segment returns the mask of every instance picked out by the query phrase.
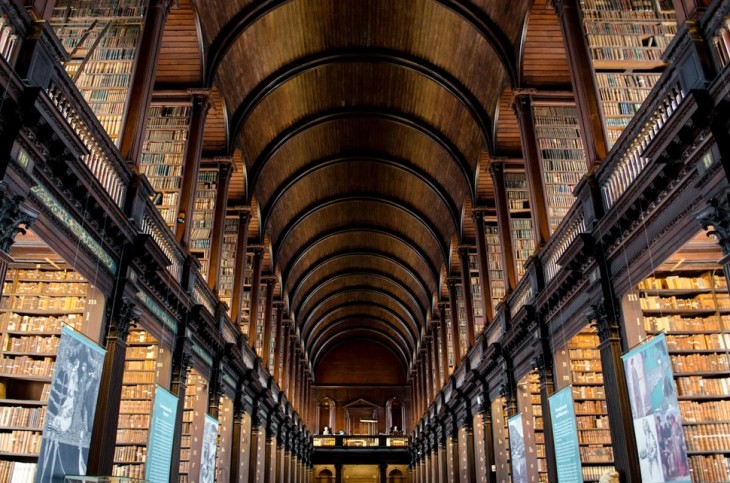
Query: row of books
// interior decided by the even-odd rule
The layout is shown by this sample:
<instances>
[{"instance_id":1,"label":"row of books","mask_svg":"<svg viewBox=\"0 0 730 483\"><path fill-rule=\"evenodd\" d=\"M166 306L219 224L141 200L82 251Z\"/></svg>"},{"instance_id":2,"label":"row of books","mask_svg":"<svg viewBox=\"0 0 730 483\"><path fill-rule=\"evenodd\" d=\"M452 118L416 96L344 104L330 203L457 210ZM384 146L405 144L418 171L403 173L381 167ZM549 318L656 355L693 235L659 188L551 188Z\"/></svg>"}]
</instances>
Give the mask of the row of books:
<instances>
[{"instance_id":1,"label":"row of books","mask_svg":"<svg viewBox=\"0 0 730 483\"><path fill-rule=\"evenodd\" d=\"M55 357L45 357L40 360L26 356L19 356L17 357L7 357L0 359L0 378L3 375L20 375L40 377L51 377L53 373Z\"/></svg>"},{"instance_id":2,"label":"row of books","mask_svg":"<svg viewBox=\"0 0 730 483\"><path fill-rule=\"evenodd\" d=\"M85 283L73 283L65 282L65 283L18 281L12 290L17 294L46 295L86 295L88 290L88 285ZM7 284L2 293L6 293L9 291L7 286L13 284Z\"/></svg>"},{"instance_id":3,"label":"row of books","mask_svg":"<svg viewBox=\"0 0 730 483\"><path fill-rule=\"evenodd\" d=\"M675 275L670 275L663 277L648 277L639 284L638 288L644 290L691 290L695 289L699 290L717 288L727 288L727 283L724 275L706 272L703 274L695 277Z\"/></svg>"},{"instance_id":4,"label":"row of books","mask_svg":"<svg viewBox=\"0 0 730 483\"><path fill-rule=\"evenodd\" d=\"M579 431L579 444L600 444L611 445L611 437L609 429L597 431Z\"/></svg>"},{"instance_id":5,"label":"row of books","mask_svg":"<svg viewBox=\"0 0 730 483\"><path fill-rule=\"evenodd\" d=\"M120 400L120 412L127 414L150 414L152 409L152 400Z\"/></svg>"},{"instance_id":6,"label":"row of books","mask_svg":"<svg viewBox=\"0 0 730 483\"><path fill-rule=\"evenodd\" d=\"M619 102L619 105L625 105L629 106L640 105L645 99L648 92L634 88L619 89L614 87L604 87L599 89L599 93L603 101L633 101L631 102ZM607 102L604 104L609 106L614 104ZM634 110L630 112L626 114L633 114Z\"/></svg>"},{"instance_id":7,"label":"row of books","mask_svg":"<svg viewBox=\"0 0 730 483\"><path fill-rule=\"evenodd\" d=\"M2 406L0 409L0 427L25 427L31 430L41 430L43 426L46 410L45 406L28 407L18 406Z\"/></svg>"},{"instance_id":8,"label":"row of books","mask_svg":"<svg viewBox=\"0 0 730 483\"><path fill-rule=\"evenodd\" d=\"M604 389L602 385L590 386L573 386L573 394L575 399L605 399L605 393Z\"/></svg>"},{"instance_id":9,"label":"row of books","mask_svg":"<svg viewBox=\"0 0 730 483\"><path fill-rule=\"evenodd\" d=\"M120 461L127 462L146 462L146 452L147 448L144 446L116 446L114 454L114 460L118 462Z\"/></svg>"},{"instance_id":10,"label":"row of books","mask_svg":"<svg viewBox=\"0 0 730 483\"><path fill-rule=\"evenodd\" d=\"M641 309L646 310L711 310L716 308L716 298L714 294L710 293L702 293L692 297L687 298L674 296L665 297L649 295L644 295L639 299Z\"/></svg>"},{"instance_id":11,"label":"row of books","mask_svg":"<svg viewBox=\"0 0 730 483\"><path fill-rule=\"evenodd\" d=\"M590 22L585 22L585 30L588 35L600 34L611 35L635 35L639 36L656 35L675 35L677 30L676 22L627 22L605 21L594 21Z\"/></svg>"},{"instance_id":12,"label":"row of books","mask_svg":"<svg viewBox=\"0 0 730 483\"><path fill-rule=\"evenodd\" d=\"M60 338L54 335L49 336L37 336L15 337L6 337L2 347L4 352L31 352L43 354L53 353L54 355L57 351L58 345Z\"/></svg>"},{"instance_id":13,"label":"row of books","mask_svg":"<svg viewBox=\"0 0 730 483\"><path fill-rule=\"evenodd\" d=\"M578 429L609 429L609 425L608 416L601 416L597 417L591 416L580 416L575 419Z\"/></svg>"},{"instance_id":14,"label":"row of books","mask_svg":"<svg viewBox=\"0 0 730 483\"><path fill-rule=\"evenodd\" d=\"M40 451L41 439L41 433L21 430L15 430L11 432L0 432L0 452L30 455L38 455Z\"/></svg>"},{"instance_id":15,"label":"row of books","mask_svg":"<svg viewBox=\"0 0 730 483\"><path fill-rule=\"evenodd\" d=\"M730 458L720 455L703 456L699 455L693 455L689 457L692 470L692 481L698 483L715 483L730 481Z\"/></svg>"},{"instance_id":16,"label":"row of books","mask_svg":"<svg viewBox=\"0 0 730 483\"><path fill-rule=\"evenodd\" d=\"M607 445L587 446L581 446L580 451L581 461L583 464L588 463L608 463L613 461L613 451L609 441Z\"/></svg>"},{"instance_id":17,"label":"row of books","mask_svg":"<svg viewBox=\"0 0 730 483\"><path fill-rule=\"evenodd\" d=\"M671 355L671 361L675 374L690 374L696 372L707 372L730 371L730 355L726 354L691 354L687 355Z\"/></svg>"},{"instance_id":18,"label":"row of books","mask_svg":"<svg viewBox=\"0 0 730 483\"><path fill-rule=\"evenodd\" d=\"M688 400L679 401L681 415L684 423L721 422L730 421L730 401L726 400L706 401L701 402Z\"/></svg>"},{"instance_id":19,"label":"row of books","mask_svg":"<svg viewBox=\"0 0 730 483\"><path fill-rule=\"evenodd\" d=\"M730 334L727 333L723 334L698 334L677 336L673 335L667 337L667 345L670 351L679 350L685 351L688 350L730 350Z\"/></svg>"},{"instance_id":20,"label":"row of books","mask_svg":"<svg viewBox=\"0 0 730 483\"><path fill-rule=\"evenodd\" d=\"M673 37L672 35L652 35L648 36L626 35L621 35L611 34L609 35L599 34L588 36L588 43L591 48L609 47L628 48L640 48L657 47L662 49L666 49Z\"/></svg>"},{"instance_id":21,"label":"row of books","mask_svg":"<svg viewBox=\"0 0 730 483\"><path fill-rule=\"evenodd\" d=\"M0 309L20 310L59 311L84 311L87 299L74 296L63 297L41 296L29 296L3 296L0 302Z\"/></svg>"},{"instance_id":22,"label":"row of books","mask_svg":"<svg viewBox=\"0 0 730 483\"><path fill-rule=\"evenodd\" d=\"M148 428L150 424L150 414L123 414L123 413L119 415L118 428L123 429Z\"/></svg>"},{"instance_id":23,"label":"row of books","mask_svg":"<svg viewBox=\"0 0 730 483\"><path fill-rule=\"evenodd\" d=\"M582 371L573 373L573 383L590 384L603 384L603 373L596 371Z\"/></svg>"},{"instance_id":24,"label":"row of books","mask_svg":"<svg viewBox=\"0 0 730 483\"><path fill-rule=\"evenodd\" d=\"M730 315L711 315L704 317L685 317L675 314L674 315L656 316L657 317L647 316L644 317L644 329L649 332L654 332L665 331L669 332L676 331L725 331L730 330Z\"/></svg>"},{"instance_id":25,"label":"row of books","mask_svg":"<svg viewBox=\"0 0 730 483\"><path fill-rule=\"evenodd\" d=\"M701 376L692 376L688 377L677 377L676 382L679 396L725 396L730 394L730 378L708 378Z\"/></svg>"},{"instance_id":26,"label":"row of books","mask_svg":"<svg viewBox=\"0 0 730 483\"><path fill-rule=\"evenodd\" d=\"M684 429L685 439L688 451L699 451L703 452L712 451L726 451L730 446L730 423L716 423L712 424L684 425Z\"/></svg>"}]
</instances>

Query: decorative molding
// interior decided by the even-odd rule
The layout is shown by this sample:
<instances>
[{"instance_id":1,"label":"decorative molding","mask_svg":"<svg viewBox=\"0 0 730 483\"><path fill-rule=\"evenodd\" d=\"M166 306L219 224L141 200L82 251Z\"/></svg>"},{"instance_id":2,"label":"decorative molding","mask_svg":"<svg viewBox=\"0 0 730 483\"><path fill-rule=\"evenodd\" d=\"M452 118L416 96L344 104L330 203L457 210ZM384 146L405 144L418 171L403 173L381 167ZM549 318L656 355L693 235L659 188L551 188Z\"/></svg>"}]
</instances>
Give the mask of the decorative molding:
<instances>
[{"instance_id":1,"label":"decorative molding","mask_svg":"<svg viewBox=\"0 0 730 483\"><path fill-rule=\"evenodd\" d=\"M8 254L14 242L15 236L19 233L26 234L26 229L30 227L37 217L37 213L29 209L23 205L24 197L19 195L15 195L10 192L6 183L0 181L0 250Z\"/></svg>"},{"instance_id":2,"label":"decorative molding","mask_svg":"<svg viewBox=\"0 0 730 483\"><path fill-rule=\"evenodd\" d=\"M702 228L706 230L708 236L712 235L719 243L724 256L730 254L730 186L726 186L719 194L709 199L706 207L695 214Z\"/></svg>"}]
</instances>

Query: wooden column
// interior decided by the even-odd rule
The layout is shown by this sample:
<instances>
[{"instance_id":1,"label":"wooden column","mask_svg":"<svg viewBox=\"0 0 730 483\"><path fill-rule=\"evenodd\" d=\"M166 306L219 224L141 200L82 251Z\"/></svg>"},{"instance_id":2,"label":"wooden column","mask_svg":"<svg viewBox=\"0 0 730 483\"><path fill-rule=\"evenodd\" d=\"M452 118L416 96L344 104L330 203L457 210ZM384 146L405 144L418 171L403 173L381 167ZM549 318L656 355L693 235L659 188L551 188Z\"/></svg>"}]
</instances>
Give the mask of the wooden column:
<instances>
[{"instance_id":1,"label":"wooden column","mask_svg":"<svg viewBox=\"0 0 730 483\"><path fill-rule=\"evenodd\" d=\"M601 114L601 105L590 53L581 18L579 0L553 0L563 35L569 67L570 74L581 126L582 135L589 169L592 164L602 161L608 153L608 147Z\"/></svg>"},{"instance_id":2,"label":"wooden column","mask_svg":"<svg viewBox=\"0 0 730 483\"><path fill-rule=\"evenodd\" d=\"M258 414L259 410L256 406L252 412L251 421L249 457L249 477L248 479L249 483L259 483L258 474L259 442L259 438L266 436L261 434L262 430L260 418Z\"/></svg>"},{"instance_id":3,"label":"wooden column","mask_svg":"<svg viewBox=\"0 0 730 483\"><path fill-rule=\"evenodd\" d=\"M447 458L446 443L446 439L442 437L439 438L438 457L438 475L439 473L438 483L449 483L448 467Z\"/></svg>"},{"instance_id":4,"label":"wooden column","mask_svg":"<svg viewBox=\"0 0 730 483\"><path fill-rule=\"evenodd\" d=\"M442 385L446 385L449 379L448 353L447 332L446 303L441 302L438 304L440 317L439 328L439 342L441 349L441 366L443 369L443 376Z\"/></svg>"},{"instance_id":5,"label":"wooden column","mask_svg":"<svg viewBox=\"0 0 730 483\"><path fill-rule=\"evenodd\" d=\"M213 226L211 241L210 259L208 273L208 285L215 295L218 293L218 285L225 224L226 212L228 200L228 191L232 170L232 162L228 158L219 160L219 168L218 179Z\"/></svg>"},{"instance_id":6,"label":"wooden column","mask_svg":"<svg viewBox=\"0 0 730 483\"><path fill-rule=\"evenodd\" d=\"M277 441L276 472L276 482L282 482L287 481L285 473L285 467L286 459L285 461L286 449L285 445L286 439L285 430L284 428L280 428Z\"/></svg>"},{"instance_id":7,"label":"wooden column","mask_svg":"<svg viewBox=\"0 0 730 483\"><path fill-rule=\"evenodd\" d=\"M459 247L458 252L461 265L461 278L464 296L464 305L466 313L467 343L466 351L468 354L469 349L475 345L475 333L474 326L473 305L471 287L471 283L469 271L468 249L465 247Z\"/></svg>"},{"instance_id":8,"label":"wooden column","mask_svg":"<svg viewBox=\"0 0 730 483\"><path fill-rule=\"evenodd\" d=\"M634 436L633 419L631 410L627 384L621 356L623 352L621 344L620 329L616 319L609 314L602 303L593 307L593 311L589 315L589 323L596 323L600 343L598 347L600 352L610 429L614 453L614 466L621 476L621 482L637 483L642 481L636 440Z\"/></svg>"},{"instance_id":9,"label":"wooden column","mask_svg":"<svg viewBox=\"0 0 730 483\"><path fill-rule=\"evenodd\" d=\"M244 407L242 401L243 395L241 389L241 385L239 382L239 387L236 393L233 410L232 444L231 448L230 471L230 481L234 483L240 482L243 477L241 474L241 456L244 450L241 446L243 431Z\"/></svg>"},{"instance_id":10,"label":"wooden column","mask_svg":"<svg viewBox=\"0 0 730 483\"><path fill-rule=\"evenodd\" d=\"M235 324L240 327L243 322L241 319L243 296L243 283L245 274L248 232L251 216L250 208L239 212L239 223L238 240L236 250L235 268L232 298L231 317Z\"/></svg>"},{"instance_id":11,"label":"wooden column","mask_svg":"<svg viewBox=\"0 0 730 483\"><path fill-rule=\"evenodd\" d=\"M495 195L497 221L499 239L502 246L502 264L504 272L504 277L506 293L509 294L513 291L517 283L516 270L514 255L514 248L512 238L512 230L509 209L509 202L507 196L504 177L504 161L493 160L489 166L489 170L492 177Z\"/></svg>"},{"instance_id":12,"label":"wooden column","mask_svg":"<svg viewBox=\"0 0 730 483\"><path fill-rule=\"evenodd\" d=\"M138 166L147 124L147 116L151 100L157 65L166 19L174 0L150 0L145 16L145 20L140 40L135 53L135 65L132 75L127 102L126 111L120 132L119 140L120 152L123 158L132 165Z\"/></svg>"},{"instance_id":13,"label":"wooden column","mask_svg":"<svg viewBox=\"0 0 730 483\"><path fill-rule=\"evenodd\" d=\"M285 482L291 481L291 462L292 458L291 449L291 429L289 429L286 436L284 452L284 470L283 474L284 476L282 481Z\"/></svg>"},{"instance_id":14,"label":"wooden column","mask_svg":"<svg viewBox=\"0 0 730 483\"><path fill-rule=\"evenodd\" d=\"M114 451L104 450L116 446L116 441L127 345L127 338L131 325L140 319L141 314L134 302L125 298L116 302L117 307L112 307L112 313L109 332L106 338L106 348L102 376L100 382L99 393L93 425L92 435L87 464L87 475L111 475L114 461ZM121 282L122 291L126 282Z\"/></svg>"},{"instance_id":15,"label":"wooden column","mask_svg":"<svg viewBox=\"0 0 730 483\"><path fill-rule=\"evenodd\" d=\"M423 413L422 409L421 384L421 376L420 361L418 355L415 363L414 384L416 400L415 403L416 412L415 417L415 422L418 422Z\"/></svg>"},{"instance_id":16,"label":"wooden column","mask_svg":"<svg viewBox=\"0 0 730 483\"><path fill-rule=\"evenodd\" d=\"M671 0L676 14L678 27L680 26L688 20L698 20L706 8L711 4L711 0Z\"/></svg>"},{"instance_id":17,"label":"wooden column","mask_svg":"<svg viewBox=\"0 0 730 483\"><path fill-rule=\"evenodd\" d=\"M447 283L449 296L449 300L451 320L451 332L454 355L454 372L459 367L461 360L461 343L459 335L458 307L456 289L456 281L452 279L446 281Z\"/></svg>"},{"instance_id":18,"label":"wooden column","mask_svg":"<svg viewBox=\"0 0 730 483\"><path fill-rule=\"evenodd\" d=\"M451 434L448 436L447 443L449 446L451 454L448 463L451 481L456 482L460 481L460 468L459 455L458 438L457 429L454 427Z\"/></svg>"},{"instance_id":19,"label":"wooden column","mask_svg":"<svg viewBox=\"0 0 730 483\"><path fill-rule=\"evenodd\" d=\"M343 478L342 477L342 464L340 463L335 463L335 483L342 483Z\"/></svg>"},{"instance_id":20,"label":"wooden column","mask_svg":"<svg viewBox=\"0 0 730 483\"><path fill-rule=\"evenodd\" d=\"M180 452L182 435L182 421L184 410L185 396L187 384L187 375L192 363L192 353L188 342L183 338L179 338L173 360L171 392L178 398L177 405L177 410L174 431L170 475L170 481L178 481L179 477ZM183 327L184 334L186 327Z\"/></svg>"},{"instance_id":21,"label":"wooden column","mask_svg":"<svg viewBox=\"0 0 730 483\"><path fill-rule=\"evenodd\" d=\"M295 344L294 348L292 364L292 390L290 402L296 411L298 407L298 392L300 384L299 375L299 368L300 366L299 361L300 353L299 349Z\"/></svg>"},{"instance_id":22,"label":"wooden column","mask_svg":"<svg viewBox=\"0 0 730 483\"><path fill-rule=\"evenodd\" d=\"M190 90L192 97L192 105L190 127L186 147L183 170L182 183L180 194L179 209L176 222L176 238L187 248L192 230L192 219L195 203L195 197L197 186L203 142L205 120L210 106L208 90L198 89Z\"/></svg>"},{"instance_id":23,"label":"wooden column","mask_svg":"<svg viewBox=\"0 0 730 483\"><path fill-rule=\"evenodd\" d=\"M258 300L261 281L261 276L263 256L263 248L258 247L254 249L253 263L252 267L253 273L251 291L251 306L249 312L250 315L248 329L248 334L249 344L252 349L256 350L255 343L256 339L255 335L256 331L256 323L258 312Z\"/></svg>"},{"instance_id":24,"label":"wooden column","mask_svg":"<svg viewBox=\"0 0 730 483\"><path fill-rule=\"evenodd\" d=\"M433 399L434 387L431 368L432 366L430 356L430 352L429 348L431 344L430 338L431 337L427 335L424 339L423 344L423 359L425 383L426 405L428 406L429 402Z\"/></svg>"},{"instance_id":25,"label":"wooden column","mask_svg":"<svg viewBox=\"0 0 730 483\"><path fill-rule=\"evenodd\" d=\"M468 415L463 428L464 433L464 446L461 457L466 459L466 463L465 467L466 475L461 475L463 481L472 482L476 481L476 470L474 446L474 437L472 423L470 419L472 415Z\"/></svg>"},{"instance_id":26,"label":"wooden column","mask_svg":"<svg viewBox=\"0 0 730 483\"><path fill-rule=\"evenodd\" d=\"M531 96L528 92L515 92L513 107L516 113L520 129L520 135L530 199L530 208L535 229L536 249L546 244L550 237L550 228L546 200L543 186L537 139L534 131L534 127Z\"/></svg>"},{"instance_id":27,"label":"wooden column","mask_svg":"<svg viewBox=\"0 0 730 483\"><path fill-rule=\"evenodd\" d=\"M490 277L488 259L488 248L486 243L485 226L484 220L485 212L484 208L476 208L472 210L472 218L474 222L477 252L477 261L480 285L482 292L482 307L485 323L485 329L494 320L494 308L492 304Z\"/></svg>"},{"instance_id":28,"label":"wooden column","mask_svg":"<svg viewBox=\"0 0 730 483\"><path fill-rule=\"evenodd\" d=\"M264 459L263 480L266 483L270 483L274 482L274 473L272 471L274 461L273 457L275 453L275 438L267 424Z\"/></svg>"},{"instance_id":29,"label":"wooden column","mask_svg":"<svg viewBox=\"0 0 730 483\"><path fill-rule=\"evenodd\" d=\"M270 363L270 357L272 357L270 348L271 344L272 325L273 301L274 291L276 280L272 278L265 280L266 288L263 336L262 359L264 367L268 370Z\"/></svg>"},{"instance_id":30,"label":"wooden column","mask_svg":"<svg viewBox=\"0 0 730 483\"><path fill-rule=\"evenodd\" d=\"M285 338L282 322L284 309L284 303L280 301L275 302L276 314L274 325L275 340L274 369L273 377L280 389L282 388L281 377L282 370L280 366L281 364L285 346L284 342Z\"/></svg>"},{"instance_id":31,"label":"wooden column","mask_svg":"<svg viewBox=\"0 0 730 483\"><path fill-rule=\"evenodd\" d=\"M557 475L556 458L549 405L549 398L554 392L554 381L552 365L552 356L550 352L543 349L544 352L534 359L534 365L537 369L538 374L540 378L540 387L541 405L543 421L543 432L546 455L547 471L549 481L557 481ZM545 340L549 347L549 341Z\"/></svg>"}]
</instances>

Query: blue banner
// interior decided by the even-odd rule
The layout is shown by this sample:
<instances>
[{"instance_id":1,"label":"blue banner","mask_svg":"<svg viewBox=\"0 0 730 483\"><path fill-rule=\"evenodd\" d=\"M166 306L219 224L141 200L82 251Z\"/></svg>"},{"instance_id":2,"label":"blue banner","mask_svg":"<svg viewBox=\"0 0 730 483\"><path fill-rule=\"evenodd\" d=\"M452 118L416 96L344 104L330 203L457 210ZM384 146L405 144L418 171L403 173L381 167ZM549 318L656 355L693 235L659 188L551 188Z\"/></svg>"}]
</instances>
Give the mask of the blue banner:
<instances>
[{"instance_id":1,"label":"blue banner","mask_svg":"<svg viewBox=\"0 0 730 483\"><path fill-rule=\"evenodd\" d=\"M524 434L523 419L521 413L508 420L509 437L512 483L527 483L528 481Z\"/></svg>"},{"instance_id":2,"label":"blue banner","mask_svg":"<svg viewBox=\"0 0 730 483\"><path fill-rule=\"evenodd\" d=\"M158 385L155 391L155 397L149 436L145 477L150 483L165 483L169 480L173 446L174 428L177 412L178 398Z\"/></svg>"},{"instance_id":3,"label":"blue banner","mask_svg":"<svg viewBox=\"0 0 730 483\"><path fill-rule=\"evenodd\" d=\"M558 481L562 483L583 483L577 427L572 391L572 387L568 386L549 397L549 404L553 433Z\"/></svg>"},{"instance_id":4,"label":"blue banner","mask_svg":"<svg viewBox=\"0 0 730 483\"><path fill-rule=\"evenodd\" d=\"M218 426L219 424L217 420L206 414L205 417L202 447L201 450L200 483L215 483L215 478L216 456L217 446Z\"/></svg>"},{"instance_id":5,"label":"blue banner","mask_svg":"<svg viewBox=\"0 0 730 483\"><path fill-rule=\"evenodd\" d=\"M65 475L85 475L92 430L105 354L105 350L68 326L63 326L54 367L43 431L36 481L41 483L52 482L63 483Z\"/></svg>"},{"instance_id":6,"label":"blue banner","mask_svg":"<svg viewBox=\"0 0 730 483\"><path fill-rule=\"evenodd\" d=\"M639 453L642 481L654 483L675 482L690 483L690 475L687 453L678 401L678 396L667 346L665 334L660 334L622 355L633 419L635 436Z\"/></svg>"}]
</instances>

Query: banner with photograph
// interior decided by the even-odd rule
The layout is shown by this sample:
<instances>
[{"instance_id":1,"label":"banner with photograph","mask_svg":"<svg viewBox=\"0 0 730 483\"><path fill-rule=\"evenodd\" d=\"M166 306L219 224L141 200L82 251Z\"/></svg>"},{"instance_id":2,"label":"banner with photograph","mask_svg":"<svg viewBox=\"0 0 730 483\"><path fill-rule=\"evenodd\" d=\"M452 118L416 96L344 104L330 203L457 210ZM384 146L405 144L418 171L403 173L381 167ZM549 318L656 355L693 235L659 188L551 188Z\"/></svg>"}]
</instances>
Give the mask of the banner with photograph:
<instances>
[{"instance_id":1,"label":"banner with photograph","mask_svg":"<svg viewBox=\"0 0 730 483\"><path fill-rule=\"evenodd\" d=\"M583 483L580 452L575 411L572 391L572 387L568 386L549 397L549 404L552 426L556 461L557 475L559 483Z\"/></svg>"},{"instance_id":2,"label":"banner with photograph","mask_svg":"<svg viewBox=\"0 0 730 483\"><path fill-rule=\"evenodd\" d=\"M205 416L203 437L201 453L200 478L200 483L215 483L215 470L217 446L218 426L219 424L217 420L206 414Z\"/></svg>"},{"instance_id":3,"label":"banner with photograph","mask_svg":"<svg viewBox=\"0 0 730 483\"><path fill-rule=\"evenodd\" d=\"M104 359L106 351L68 326L64 326L61 333L48 402L38 463L37 482L64 482L64 475L85 475L95 411Z\"/></svg>"},{"instance_id":4,"label":"banner with photograph","mask_svg":"<svg viewBox=\"0 0 730 483\"><path fill-rule=\"evenodd\" d=\"M158 385L155 391L154 405L149 435L146 467L145 472L145 479L152 483L165 483L169 480L172 456L174 433L174 428L177 412L178 398Z\"/></svg>"},{"instance_id":5,"label":"banner with photograph","mask_svg":"<svg viewBox=\"0 0 730 483\"><path fill-rule=\"evenodd\" d=\"M626 377L634 425L635 436L639 453L642 481L646 483L691 482L686 448L682 426L676 387L673 375L671 362L664 334L659 334L622 356Z\"/></svg>"},{"instance_id":6,"label":"banner with photograph","mask_svg":"<svg viewBox=\"0 0 730 483\"><path fill-rule=\"evenodd\" d=\"M528 481L526 458L525 449L523 420L522 415L520 414L508 419L508 425L510 452L512 483L527 483Z\"/></svg>"}]
</instances>

